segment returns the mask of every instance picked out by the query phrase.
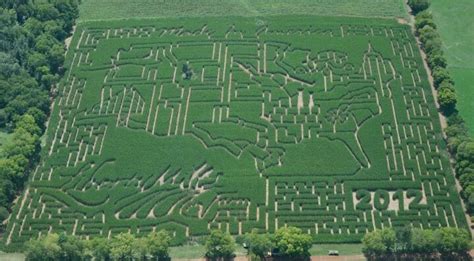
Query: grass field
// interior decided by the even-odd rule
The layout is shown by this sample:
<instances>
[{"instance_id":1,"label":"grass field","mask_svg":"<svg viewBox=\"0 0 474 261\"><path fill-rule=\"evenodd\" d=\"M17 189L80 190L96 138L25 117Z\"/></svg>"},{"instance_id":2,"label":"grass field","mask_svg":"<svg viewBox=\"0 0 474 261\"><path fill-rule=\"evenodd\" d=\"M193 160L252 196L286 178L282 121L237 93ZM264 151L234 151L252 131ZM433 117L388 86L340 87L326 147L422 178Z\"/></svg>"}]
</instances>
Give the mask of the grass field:
<instances>
[{"instance_id":1,"label":"grass field","mask_svg":"<svg viewBox=\"0 0 474 261\"><path fill-rule=\"evenodd\" d=\"M469 29L474 27L474 16L471 14L474 9L474 1L470 0L459 0L453 1L437 0L433 0L431 10L433 12L435 21L438 26L438 30L441 35L443 41L447 59L448 59L449 69L453 75L456 82L456 86L458 97L458 108L466 121L471 132L474 136L474 30Z\"/></svg>"},{"instance_id":2,"label":"grass field","mask_svg":"<svg viewBox=\"0 0 474 261\"><path fill-rule=\"evenodd\" d=\"M138 18L165 18L188 17L221 16L254 16L298 14L336 16L403 17L407 17L407 13L402 0L294 0L290 1L280 0L237 0L233 1L217 0L83 0L80 9L80 21L117 19Z\"/></svg>"},{"instance_id":3,"label":"grass field","mask_svg":"<svg viewBox=\"0 0 474 261\"><path fill-rule=\"evenodd\" d=\"M76 30L67 58L67 75L60 85L47 132L47 142L38 168L32 173L28 188L16 206L5 237L6 246L14 247L29 239L48 232L66 232L80 236L109 236L126 231L141 234L160 229L173 230L175 244L208 234L209 229L219 228L238 236L254 228L269 232L286 225L298 226L313 236L315 242L358 242L365 232L388 226L395 227L411 224L416 227L466 226L441 133L438 116L416 43L409 27L387 19L338 18L307 16L195 19L137 20L81 23Z\"/></svg>"}]
</instances>

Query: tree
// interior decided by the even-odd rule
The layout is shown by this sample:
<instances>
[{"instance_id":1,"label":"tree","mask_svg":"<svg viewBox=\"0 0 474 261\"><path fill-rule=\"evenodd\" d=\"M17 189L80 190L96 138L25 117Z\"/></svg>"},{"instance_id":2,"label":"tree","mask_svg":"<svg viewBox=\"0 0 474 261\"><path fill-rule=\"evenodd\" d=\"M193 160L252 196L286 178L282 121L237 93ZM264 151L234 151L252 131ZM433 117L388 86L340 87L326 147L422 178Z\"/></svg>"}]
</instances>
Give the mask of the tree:
<instances>
[{"instance_id":1,"label":"tree","mask_svg":"<svg viewBox=\"0 0 474 261\"><path fill-rule=\"evenodd\" d=\"M272 250L274 246L272 241L270 235L266 234L258 234L257 230L253 229L251 233L247 233L244 237L244 242L248 248L249 252L251 253L262 260L263 260L266 254Z\"/></svg>"},{"instance_id":2,"label":"tree","mask_svg":"<svg viewBox=\"0 0 474 261\"><path fill-rule=\"evenodd\" d=\"M402 228L395 229L396 240L395 245L395 251L397 252L401 252L405 253L410 251L412 248L412 229L410 226L406 226Z\"/></svg>"},{"instance_id":3,"label":"tree","mask_svg":"<svg viewBox=\"0 0 474 261\"><path fill-rule=\"evenodd\" d=\"M312 245L312 239L310 235L303 233L301 229L294 227L284 227L279 229L275 232L274 241L274 245L283 256L287 257L292 259L305 258L309 257L309 250Z\"/></svg>"},{"instance_id":4,"label":"tree","mask_svg":"<svg viewBox=\"0 0 474 261\"><path fill-rule=\"evenodd\" d=\"M49 234L36 240L30 240L26 245L26 249L25 253L27 261L53 261L61 259L61 248L59 244L59 235L55 234Z\"/></svg>"},{"instance_id":5,"label":"tree","mask_svg":"<svg viewBox=\"0 0 474 261\"><path fill-rule=\"evenodd\" d=\"M4 111L6 110L0 109L0 128L2 128L6 126L8 122L8 117L6 112Z\"/></svg>"},{"instance_id":6,"label":"tree","mask_svg":"<svg viewBox=\"0 0 474 261\"><path fill-rule=\"evenodd\" d=\"M7 209L5 207L1 206L0 207L0 223L7 219L9 217L9 213Z\"/></svg>"},{"instance_id":7,"label":"tree","mask_svg":"<svg viewBox=\"0 0 474 261\"><path fill-rule=\"evenodd\" d=\"M52 4L48 3L39 3L34 6L35 8L34 16L39 20L41 21L56 20L60 17L60 13L59 12Z\"/></svg>"},{"instance_id":8,"label":"tree","mask_svg":"<svg viewBox=\"0 0 474 261\"><path fill-rule=\"evenodd\" d=\"M366 257L370 257L384 254L386 249L385 245L383 243L381 238L381 234L377 232L378 230L374 231L366 234L365 235L362 240L363 246L362 251Z\"/></svg>"},{"instance_id":9,"label":"tree","mask_svg":"<svg viewBox=\"0 0 474 261\"><path fill-rule=\"evenodd\" d=\"M98 237L99 238L94 238L85 242L85 250L84 256L90 259L100 260L104 260L105 261L110 260L111 256L110 242L107 239Z\"/></svg>"},{"instance_id":10,"label":"tree","mask_svg":"<svg viewBox=\"0 0 474 261\"><path fill-rule=\"evenodd\" d=\"M71 235L67 235L63 233L59 235L58 241L58 245L59 245L61 249L61 253L60 255L62 260L78 261L83 259L84 247L84 242L80 240L76 237Z\"/></svg>"},{"instance_id":11,"label":"tree","mask_svg":"<svg viewBox=\"0 0 474 261\"><path fill-rule=\"evenodd\" d=\"M429 56L437 54L442 54L442 42L440 38L434 38L432 39L426 40L426 42L424 42L423 47L427 55Z\"/></svg>"},{"instance_id":12,"label":"tree","mask_svg":"<svg viewBox=\"0 0 474 261\"><path fill-rule=\"evenodd\" d=\"M469 234L466 230L450 227L444 227L435 231L435 236L436 240L437 248L440 253L451 254L464 254L471 249L471 239Z\"/></svg>"},{"instance_id":13,"label":"tree","mask_svg":"<svg viewBox=\"0 0 474 261\"><path fill-rule=\"evenodd\" d=\"M26 131L32 135L41 135L41 130L38 126L33 116L28 114L25 114L19 118L15 124L16 126L15 130L19 130L22 129Z\"/></svg>"},{"instance_id":14,"label":"tree","mask_svg":"<svg viewBox=\"0 0 474 261\"><path fill-rule=\"evenodd\" d=\"M146 238L136 238L133 243L133 251L132 249L133 260L145 260L149 257L151 256L149 252L146 240Z\"/></svg>"},{"instance_id":15,"label":"tree","mask_svg":"<svg viewBox=\"0 0 474 261\"><path fill-rule=\"evenodd\" d=\"M148 235L145 239L145 243L147 248L148 253L156 259L161 260L167 259L169 256L169 247L171 242L171 238L170 234L166 231L162 230L158 232L153 232L149 234Z\"/></svg>"},{"instance_id":16,"label":"tree","mask_svg":"<svg viewBox=\"0 0 474 261\"><path fill-rule=\"evenodd\" d=\"M436 25L434 22L432 17L425 16L421 16L417 15L415 19L415 28L418 29L424 28L425 26L429 26L435 29L436 29L437 26Z\"/></svg>"},{"instance_id":17,"label":"tree","mask_svg":"<svg viewBox=\"0 0 474 261\"><path fill-rule=\"evenodd\" d=\"M229 233L225 233L220 230L212 230L210 234L206 239L205 243L205 247L206 251L205 256L209 258L216 259L220 259L233 258L234 254L236 248L235 241Z\"/></svg>"},{"instance_id":18,"label":"tree","mask_svg":"<svg viewBox=\"0 0 474 261\"><path fill-rule=\"evenodd\" d=\"M447 61L445 57L441 54L435 54L429 57L428 58L428 63L433 70L439 68L446 68L447 66Z\"/></svg>"},{"instance_id":19,"label":"tree","mask_svg":"<svg viewBox=\"0 0 474 261\"><path fill-rule=\"evenodd\" d=\"M408 0L408 5L409 5L411 9L413 14L415 15L422 11L427 10L430 5L430 1L428 0Z\"/></svg>"},{"instance_id":20,"label":"tree","mask_svg":"<svg viewBox=\"0 0 474 261\"><path fill-rule=\"evenodd\" d=\"M454 109L457 101L455 90L451 88L445 87L438 89L438 101L442 110L448 113Z\"/></svg>"},{"instance_id":21,"label":"tree","mask_svg":"<svg viewBox=\"0 0 474 261\"><path fill-rule=\"evenodd\" d=\"M412 247L412 251L416 253L432 253L436 251L436 241L434 233L432 230L425 230L417 228L416 228L412 230L411 237Z\"/></svg>"},{"instance_id":22,"label":"tree","mask_svg":"<svg viewBox=\"0 0 474 261\"><path fill-rule=\"evenodd\" d=\"M0 52L0 76L2 76L5 78L7 78L14 74L18 74L20 70L20 65L19 65L17 60L9 54L8 54L4 52Z\"/></svg>"},{"instance_id":23,"label":"tree","mask_svg":"<svg viewBox=\"0 0 474 261\"><path fill-rule=\"evenodd\" d=\"M31 115L34 119L34 120L37 125L37 127L41 129L41 135L44 131L46 126L45 125L47 119L47 115L41 110L35 107L30 107L26 113L26 114Z\"/></svg>"},{"instance_id":24,"label":"tree","mask_svg":"<svg viewBox=\"0 0 474 261\"><path fill-rule=\"evenodd\" d=\"M428 40L440 39L440 37L437 31L437 30L430 26L424 26L424 27L418 30L417 31L418 34L421 42L425 45Z\"/></svg>"},{"instance_id":25,"label":"tree","mask_svg":"<svg viewBox=\"0 0 474 261\"><path fill-rule=\"evenodd\" d=\"M451 83L452 85L454 82L446 68L437 68L435 69L432 74L434 82L434 84L436 88L440 87L441 83L445 81L447 82L445 84Z\"/></svg>"},{"instance_id":26,"label":"tree","mask_svg":"<svg viewBox=\"0 0 474 261\"><path fill-rule=\"evenodd\" d=\"M136 240L135 236L129 233L121 233L115 236L114 236L110 243L110 253L112 258L116 260L126 261L133 260L135 252L135 240Z\"/></svg>"},{"instance_id":27,"label":"tree","mask_svg":"<svg viewBox=\"0 0 474 261\"><path fill-rule=\"evenodd\" d=\"M386 229L376 230L366 234L362 240L363 246L362 252L368 257L378 256L391 253L394 251L396 240L396 234L394 230L390 228L384 228Z\"/></svg>"}]
</instances>

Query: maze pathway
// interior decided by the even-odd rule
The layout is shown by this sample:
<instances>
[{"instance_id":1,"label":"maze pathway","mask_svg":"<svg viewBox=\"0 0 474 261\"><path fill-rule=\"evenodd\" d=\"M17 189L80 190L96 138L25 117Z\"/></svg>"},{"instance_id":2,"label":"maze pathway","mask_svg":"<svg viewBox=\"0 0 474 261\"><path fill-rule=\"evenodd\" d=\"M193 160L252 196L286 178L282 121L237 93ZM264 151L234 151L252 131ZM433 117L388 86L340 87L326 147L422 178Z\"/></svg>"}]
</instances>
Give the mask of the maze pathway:
<instances>
[{"instance_id":1,"label":"maze pathway","mask_svg":"<svg viewBox=\"0 0 474 261\"><path fill-rule=\"evenodd\" d=\"M65 232L84 237L109 236L124 231L141 234L160 229L172 230L176 242L203 235L213 228L220 228L238 236L254 228L270 232L282 226L298 226L314 236L315 241L326 242L358 241L366 232L385 227L411 225L424 228L444 226L465 227L466 222L456 190L431 91L415 41L408 26L387 20L304 17L275 17L269 18L151 20L83 23L78 26L67 57L68 71L58 90L47 134L48 138L41 162L31 176L28 189L17 205L9 223L5 244L14 245L48 232Z\"/></svg>"}]
</instances>

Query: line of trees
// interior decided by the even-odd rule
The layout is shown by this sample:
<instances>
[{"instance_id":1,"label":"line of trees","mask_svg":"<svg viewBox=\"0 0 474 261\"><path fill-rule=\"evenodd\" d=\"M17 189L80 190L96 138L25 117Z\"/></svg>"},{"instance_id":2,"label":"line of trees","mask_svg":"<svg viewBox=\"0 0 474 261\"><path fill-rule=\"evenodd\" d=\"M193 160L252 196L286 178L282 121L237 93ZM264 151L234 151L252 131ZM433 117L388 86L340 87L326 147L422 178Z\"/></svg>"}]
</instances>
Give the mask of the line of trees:
<instances>
[{"instance_id":1,"label":"line of trees","mask_svg":"<svg viewBox=\"0 0 474 261\"><path fill-rule=\"evenodd\" d=\"M129 233L121 233L109 239L98 237L90 240L80 239L72 235L60 234L49 234L36 240L30 240L26 245L26 260L31 261L47 261L64 260L68 261L91 260L121 260L125 261L130 260L169 260L169 248L171 241L171 236L167 231L163 230L157 232L152 232L144 237L138 238Z\"/></svg>"},{"instance_id":2,"label":"line of trees","mask_svg":"<svg viewBox=\"0 0 474 261\"><path fill-rule=\"evenodd\" d=\"M309 250L311 248L313 240L309 234L304 233L301 229L294 227L282 227L273 234L259 234L255 229L250 233L245 234L241 239L248 249L250 254L254 257L264 260L265 256L270 252L274 258L274 260L309 260L310 255Z\"/></svg>"},{"instance_id":3,"label":"line of trees","mask_svg":"<svg viewBox=\"0 0 474 261\"><path fill-rule=\"evenodd\" d=\"M12 140L0 150L0 223L8 217L14 199L18 192L22 190L28 174L37 161L41 149L39 140L45 129L45 125L50 108L50 94L63 73L62 67L64 62L65 47L63 42L70 32L78 15L78 0L55 0L43 1L21 0L2 0L0 4L0 131L12 133Z\"/></svg>"},{"instance_id":4,"label":"line of trees","mask_svg":"<svg viewBox=\"0 0 474 261\"><path fill-rule=\"evenodd\" d=\"M172 239L171 234L164 230L157 232L152 232L145 236L138 238L129 233L120 233L109 239L98 237L91 239L80 239L75 236L64 234L49 234L26 243L26 261L45 261L64 260L71 261L94 260L118 260L122 261L143 260L170 260L169 249ZM302 232L302 230L294 227L279 228L274 234L260 234L255 230L235 239L228 233L220 230L212 230L209 236L203 238L203 244L205 248L204 256L209 260L232 260L235 256L237 242L245 246L254 258L263 260L270 252L276 255L276 260L309 260L309 250L312 245L312 237Z\"/></svg>"},{"instance_id":5,"label":"line of trees","mask_svg":"<svg viewBox=\"0 0 474 261\"><path fill-rule=\"evenodd\" d=\"M474 214L474 140L470 135L463 119L456 108L457 99L456 96L455 83L448 70L448 64L443 51L441 37L437 31L437 27L433 20L433 15L427 10L430 4L430 0L410 0L408 3L412 9L412 11L415 16L415 28L422 47L427 56L427 62L431 70L435 88L437 89L438 96L437 99L440 106L440 110L447 118L447 127L445 131L448 149L455 161L456 176L462 187L462 191L461 195L465 202L467 210L471 216Z\"/></svg>"},{"instance_id":6,"label":"line of trees","mask_svg":"<svg viewBox=\"0 0 474 261\"><path fill-rule=\"evenodd\" d=\"M449 227L440 228L435 230L427 230L409 227L397 229L387 228L367 233L362 240L363 246L363 252L368 260L472 260L468 252L472 248L472 244L470 234L465 230Z\"/></svg>"},{"instance_id":7,"label":"line of trees","mask_svg":"<svg viewBox=\"0 0 474 261\"><path fill-rule=\"evenodd\" d=\"M213 230L204 242L206 251L205 257L211 260L230 260L235 256L236 242L243 245L248 251L252 258L263 260L271 253L273 260L309 260L310 255L309 251L313 241L311 235L304 233L301 229L294 227L282 227L273 234L261 234L255 229L251 232L239 237L235 240L231 235L220 230Z\"/></svg>"}]
</instances>

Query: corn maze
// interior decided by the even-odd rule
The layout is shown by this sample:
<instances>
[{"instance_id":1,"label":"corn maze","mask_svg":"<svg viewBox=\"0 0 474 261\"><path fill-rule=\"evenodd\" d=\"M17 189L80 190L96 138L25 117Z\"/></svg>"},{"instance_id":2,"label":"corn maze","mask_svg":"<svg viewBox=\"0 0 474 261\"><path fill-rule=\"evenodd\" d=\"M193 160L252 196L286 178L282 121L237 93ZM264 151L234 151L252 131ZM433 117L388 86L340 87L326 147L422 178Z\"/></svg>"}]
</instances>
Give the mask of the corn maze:
<instances>
[{"instance_id":1,"label":"corn maze","mask_svg":"<svg viewBox=\"0 0 474 261\"><path fill-rule=\"evenodd\" d=\"M418 48L409 27L391 20L306 17L265 18L153 20L83 23L77 29L67 55L68 66L63 82L58 86L42 160L32 175L26 193L19 199L4 237L7 245L13 246L48 232L65 232L87 238L98 236L109 237L122 231L142 234L161 229L172 230L176 243L207 234L210 229L219 228L238 236L255 228L263 232L290 225L299 227L313 235L316 242L351 242L360 240L364 233L387 226L400 227L408 224L423 228L446 226L467 227L442 137L437 112Z\"/></svg>"}]
</instances>

